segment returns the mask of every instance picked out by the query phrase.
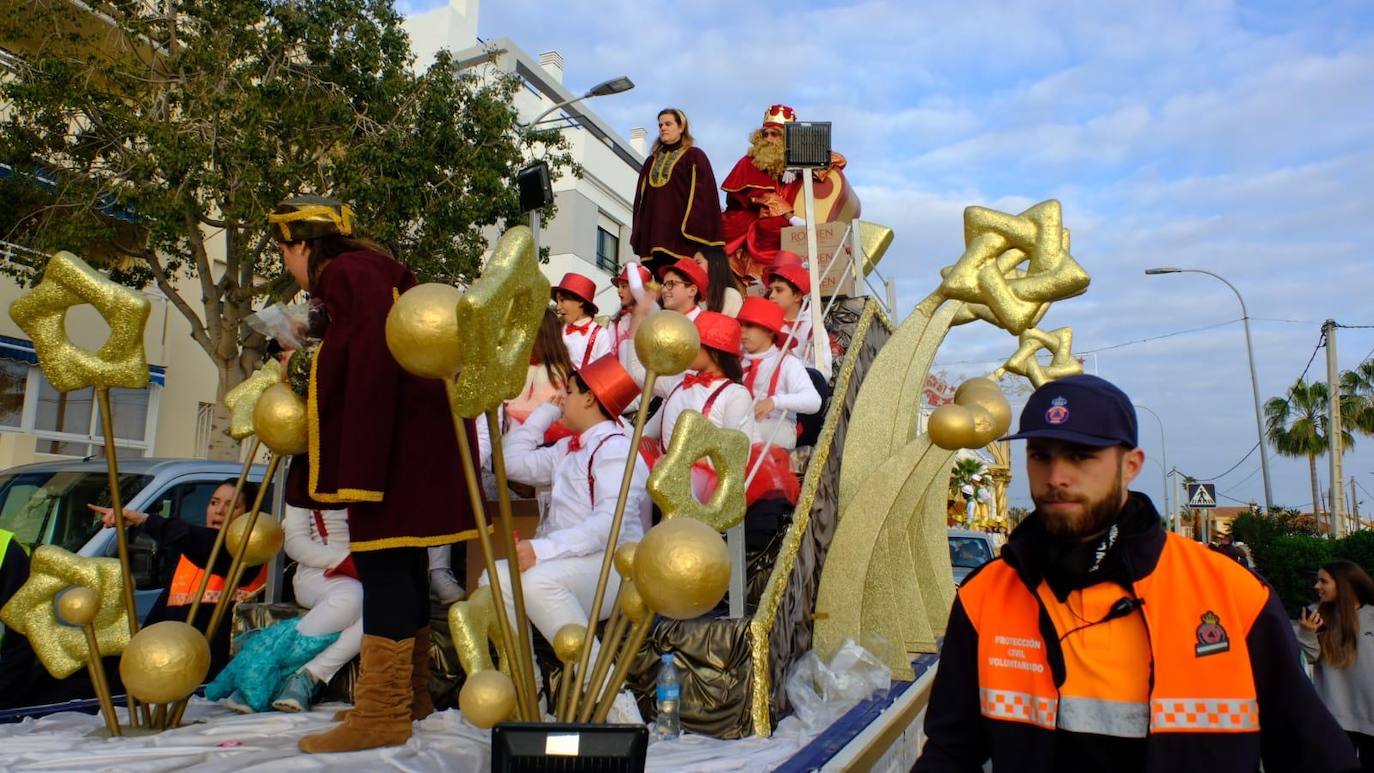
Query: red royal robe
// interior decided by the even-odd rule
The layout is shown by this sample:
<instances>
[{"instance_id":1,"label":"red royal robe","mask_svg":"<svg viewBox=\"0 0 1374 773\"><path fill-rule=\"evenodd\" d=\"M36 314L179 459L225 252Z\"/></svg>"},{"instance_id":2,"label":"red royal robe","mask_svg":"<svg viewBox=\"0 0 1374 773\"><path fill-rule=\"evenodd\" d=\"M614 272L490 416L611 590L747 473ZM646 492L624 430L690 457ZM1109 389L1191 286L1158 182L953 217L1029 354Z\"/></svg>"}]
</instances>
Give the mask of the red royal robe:
<instances>
[{"instance_id":1,"label":"red royal robe","mask_svg":"<svg viewBox=\"0 0 1374 773\"><path fill-rule=\"evenodd\" d=\"M324 302L330 321L312 367L308 397L310 438L308 453L292 463L287 488L289 503L301 507L347 506L352 551L447 544L470 536L473 519L445 393L439 380L412 377L397 364L385 341L385 320L397 294L417 284L414 275L401 263L372 251L339 254L323 268L313 295ZM476 448L475 428L467 421L468 441Z\"/></svg>"},{"instance_id":2,"label":"red royal robe","mask_svg":"<svg viewBox=\"0 0 1374 773\"><path fill-rule=\"evenodd\" d=\"M713 171L705 153L695 146L684 149L680 145L661 148L645 160L640 173L634 201L631 245L636 257L649 258L655 252L665 253L676 258L690 258L704 246L722 245L720 208Z\"/></svg>"},{"instance_id":3,"label":"red royal robe","mask_svg":"<svg viewBox=\"0 0 1374 773\"><path fill-rule=\"evenodd\" d=\"M787 202L793 202L801 185L800 178L785 184L755 166L751 157L746 155L738 161L721 186L726 193L726 208L723 214L725 249L731 256L743 248L753 261L770 266L780 248L780 231L790 225L790 218L783 216L761 216L765 196L776 194Z\"/></svg>"}]
</instances>

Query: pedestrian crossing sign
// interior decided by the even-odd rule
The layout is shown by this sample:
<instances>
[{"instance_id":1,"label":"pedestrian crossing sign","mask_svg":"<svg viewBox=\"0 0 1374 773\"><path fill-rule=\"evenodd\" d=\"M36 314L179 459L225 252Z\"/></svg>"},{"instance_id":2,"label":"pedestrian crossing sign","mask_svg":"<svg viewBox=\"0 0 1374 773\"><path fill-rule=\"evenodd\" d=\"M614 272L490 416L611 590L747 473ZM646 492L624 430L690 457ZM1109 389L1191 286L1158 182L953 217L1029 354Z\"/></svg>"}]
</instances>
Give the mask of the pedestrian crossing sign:
<instances>
[{"instance_id":1,"label":"pedestrian crossing sign","mask_svg":"<svg viewBox=\"0 0 1374 773\"><path fill-rule=\"evenodd\" d=\"M1187 483L1187 507L1191 509L1216 509L1215 483Z\"/></svg>"}]
</instances>

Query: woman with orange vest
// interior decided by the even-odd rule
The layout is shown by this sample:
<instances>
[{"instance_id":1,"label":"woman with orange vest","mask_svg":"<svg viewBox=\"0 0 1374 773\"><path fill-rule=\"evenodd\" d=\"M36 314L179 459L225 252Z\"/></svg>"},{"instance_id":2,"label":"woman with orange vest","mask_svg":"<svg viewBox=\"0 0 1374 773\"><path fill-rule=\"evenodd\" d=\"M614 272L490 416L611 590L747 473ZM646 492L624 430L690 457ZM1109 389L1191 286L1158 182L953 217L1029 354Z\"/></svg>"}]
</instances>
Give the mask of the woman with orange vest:
<instances>
[{"instance_id":1,"label":"woman with orange vest","mask_svg":"<svg viewBox=\"0 0 1374 773\"><path fill-rule=\"evenodd\" d=\"M1149 498L1126 488L1143 466L1133 403L1120 389L1095 376L1079 375L1044 384L1031 395L1021 414L1019 438L1027 440L1027 478L1036 510L1014 531L999 557L972 573L959 588L949 619L925 721L926 742L913 771L979 771L990 758L995 771L1124 771L1130 773L1217 773L1264 770L1315 773L1359 770L1353 749L1300 668L1297 644L1286 613L1271 588L1244 567L1194 541L1165 531Z\"/></svg>"},{"instance_id":2,"label":"woman with orange vest","mask_svg":"<svg viewBox=\"0 0 1374 773\"><path fill-rule=\"evenodd\" d=\"M232 501L236 480L230 478L220 483L207 504L203 527L186 522L183 513L170 518L151 517L147 514L125 509L126 524L138 527L139 533L152 539L161 547L174 549L182 554L169 585L158 598L144 621L144 626L167 620L185 621L217 535L217 531L245 511L257 492L257 484L245 482L238 501ZM226 549L217 558L194 623L203 632L207 627L215 605L223 592L225 580L232 558ZM213 679L229 661L230 626L222 624L210 642L211 667L206 679ZM266 564L255 572L246 572L236 595L236 601L244 601L259 591L266 583L267 569ZM112 508L88 505L90 509L99 514L107 528L115 524Z\"/></svg>"}]
</instances>

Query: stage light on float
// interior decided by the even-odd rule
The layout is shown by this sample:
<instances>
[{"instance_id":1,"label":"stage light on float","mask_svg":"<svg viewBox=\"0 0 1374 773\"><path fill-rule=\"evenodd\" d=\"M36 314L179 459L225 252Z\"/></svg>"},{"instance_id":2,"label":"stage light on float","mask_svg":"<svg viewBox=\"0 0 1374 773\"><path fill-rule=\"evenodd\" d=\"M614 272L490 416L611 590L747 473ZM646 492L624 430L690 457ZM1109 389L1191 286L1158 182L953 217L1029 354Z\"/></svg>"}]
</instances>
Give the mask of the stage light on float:
<instances>
[{"instance_id":1,"label":"stage light on float","mask_svg":"<svg viewBox=\"0 0 1374 773\"><path fill-rule=\"evenodd\" d=\"M462 366L462 353L460 348L456 308L462 293L455 287L438 283L429 283L415 286L401 295L387 315L385 326L385 334L387 345L399 364L412 375L423 378L446 379L452 378Z\"/></svg>"},{"instance_id":2,"label":"stage light on float","mask_svg":"<svg viewBox=\"0 0 1374 773\"><path fill-rule=\"evenodd\" d=\"M729 583L730 567L728 551L719 533L702 522L689 518L673 518L653 527L640 542L636 551L633 570L634 586L648 608L669 618L683 620L698 617L713 608L724 596Z\"/></svg>"},{"instance_id":3,"label":"stage light on float","mask_svg":"<svg viewBox=\"0 0 1374 773\"><path fill-rule=\"evenodd\" d=\"M499 670L485 670L469 674L459 694L459 708L464 718L471 724L482 729L488 729L499 723L510 719L515 710L515 688L511 678Z\"/></svg>"}]
</instances>

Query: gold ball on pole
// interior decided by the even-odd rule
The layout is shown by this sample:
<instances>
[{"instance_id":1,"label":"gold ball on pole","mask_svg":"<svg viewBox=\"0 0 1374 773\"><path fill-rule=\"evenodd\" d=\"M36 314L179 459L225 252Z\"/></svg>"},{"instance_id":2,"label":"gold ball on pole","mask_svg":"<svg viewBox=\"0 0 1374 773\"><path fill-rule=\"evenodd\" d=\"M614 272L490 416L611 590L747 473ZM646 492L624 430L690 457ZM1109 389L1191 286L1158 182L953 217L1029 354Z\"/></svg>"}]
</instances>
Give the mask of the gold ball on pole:
<instances>
[{"instance_id":1,"label":"gold ball on pole","mask_svg":"<svg viewBox=\"0 0 1374 773\"><path fill-rule=\"evenodd\" d=\"M152 704L175 702L187 697L202 683L210 668L210 648L204 635L192 625L178 621L164 621L143 629L133 637L121 657L119 671L124 685L130 695L142 702Z\"/></svg>"},{"instance_id":2,"label":"gold ball on pole","mask_svg":"<svg viewBox=\"0 0 1374 773\"><path fill-rule=\"evenodd\" d=\"M552 641L552 646L556 655L560 662L567 663L577 658L586 635L586 625L572 623L564 625L558 629Z\"/></svg>"},{"instance_id":3,"label":"gold ball on pole","mask_svg":"<svg viewBox=\"0 0 1374 773\"><path fill-rule=\"evenodd\" d=\"M469 723L481 729L488 729L512 716L515 709L515 687L510 677L498 670L484 670L469 675L459 694L459 707L462 714Z\"/></svg>"},{"instance_id":4,"label":"gold ball on pole","mask_svg":"<svg viewBox=\"0 0 1374 773\"><path fill-rule=\"evenodd\" d=\"M973 420L973 433L970 448L982 448L995 440L999 437L993 416L979 404L964 406Z\"/></svg>"},{"instance_id":5,"label":"gold ball on pole","mask_svg":"<svg viewBox=\"0 0 1374 773\"><path fill-rule=\"evenodd\" d=\"M1012 417L1012 410L1009 402L1001 392L993 393L979 391L974 393L965 404L969 408L977 407L989 415L993 424L991 432L994 440L1006 434L1011 425Z\"/></svg>"},{"instance_id":6,"label":"gold ball on pole","mask_svg":"<svg viewBox=\"0 0 1374 773\"><path fill-rule=\"evenodd\" d=\"M614 555L614 562L617 573L623 578L628 578L632 576L632 573L637 543L623 544L616 548Z\"/></svg>"},{"instance_id":7,"label":"gold ball on pole","mask_svg":"<svg viewBox=\"0 0 1374 773\"><path fill-rule=\"evenodd\" d=\"M100 611L101 602L98 592L83 586L74 586L62 592L57 599L57 615L62 622L74 626L83 626L93 622Z\"/></svg>"},{"instance_id":8,"label":"gold ball on pole","mask_svg":"<svg viewBox=\"0 0 1374 773\"><path fill-rule=\"evenodd\" d=\"M948 404L937 407L931 414L927 423L927 432L931 441L937 446L947 450L974 447L973 443L975 434L974 417L964 405Z\"/></svg>"},{"instance_id":9,"label":"gold ball on pole","mask_svg":"<svg viewBox=\"0 0 1374 773\"><path fill-rule=\"evenodd\" d=\"M279 521L274 517L260 513L252 532L248 537L247 549L244 555L244 565L249 566L257 566L267 563L280 551L284 544L284 532ZM225 536L226 547L231 555L237 555L242 545L249 515L246 513L234 519L229 526Z\"/></svg>"},{"instance_id":10,"label":"gold ball on pole","mask_svg":"<svg viewBox=\"0 0 1374 773\"><path fill-rule=\"evenodd\" d=\"M637 355L647 369L661 375L675 375L686 370L695 358L700 346L699 335L693 322L683 315L674 311L662 311L653 314L641 323L635 337L634 344Z\"/></svg>"},{"instance_id":11,"label":"gold ball on pole","mask_svg":"<svg viewBox=\"0 0 1374 773\"><path fill-rule=\"evenodd\" d=\"M307 408L304 400L285 383L278 383L267 388L259 398L254 409L253 420L254 431L263 444L278 455L289 456L303 453L308 449Z\"/></svg>"},{"instance_id":12,"label":"gold ball on pole","mask_svg":"<svg viewBox=\"0 0 1374 773\"><path fill-rule=\"evenodd\" d=\"M652 614L632 580L628 578L621 583L618 599L618 605L624 615L632 622L637 623L641 622L648 616Z\"/></svg>"},{"instance_id":13,"label":"gold ball on pole","mask_svg":"<svg viewBox=\"0 0 1374 773\"><path fill-rule=\"evenodd\" d=\"M385 326L385 335L388 347L398 363L411 374L424 378L447 379L453 377L462 366L462 352L460 347L456 308L462 293L456 288L439 282L416 285L400 296L387 315Z\"/></svg>"},{"instance_id":14,"label":"gold ball on pole","mask_svg":"<svg viewBox=\"0 0 1374 773\"><path fill-rule=\"evenodd\" d=\"M680 620L698 617L711 609L723 598L729 584L730 562L725 542L713 528L697 520L688 518L675 518L662 522L651 529L640 542L636 551L633 572L635 586L649 608L667 617Z\"/></svg>"},{"instance_id":15,"label":"gold ball on pole","mask_svg":"<svg viewBox=\"0 0 1374 773\"><path fill-rule=\"evenodd\" d=\"M1001 393L1001 389L997 382L985 377L976 377L965 380L956 390L954 396L954 403L966 406L973 393L980 393L989 391Z\"/></svg>"}]
</instances>

